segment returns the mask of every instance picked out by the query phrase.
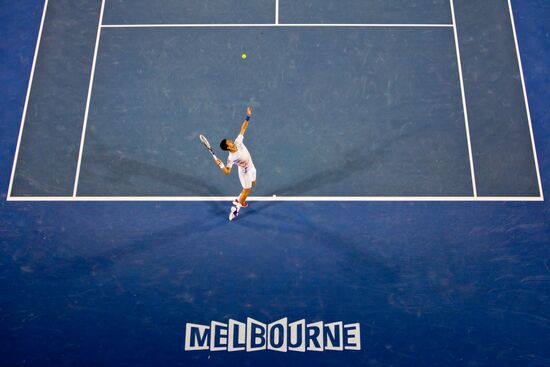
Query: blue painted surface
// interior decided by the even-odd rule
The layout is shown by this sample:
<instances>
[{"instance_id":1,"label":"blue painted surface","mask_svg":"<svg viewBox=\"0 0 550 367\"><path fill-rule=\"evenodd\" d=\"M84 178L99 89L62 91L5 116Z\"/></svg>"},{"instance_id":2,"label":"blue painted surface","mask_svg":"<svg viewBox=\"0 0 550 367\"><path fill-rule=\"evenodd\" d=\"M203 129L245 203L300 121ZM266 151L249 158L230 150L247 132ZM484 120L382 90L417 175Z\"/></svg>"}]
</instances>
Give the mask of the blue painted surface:
<instances>
[{"instance_id":1,"label":"blue painted surface","mask_svg":"<svg viewBox=\"0 0 550 367\"><path fill-rule=\"evenodd\" d=\"M255 109L245 140L258 170L258 184L254 195L317 196L419 196L424 195L473 196L453 33L451 28L233 28L105 29L102 34L78 191L80 196L236 196L241 186L236 178L224 179L198 139L199 134L206 134L223 159L228 155L217 147L222 138L235 138L243 121L246 103ZM243 52L248 54L247 60L240 59Z\"/></svg>"},{"instance_id":2,"label":"blue painted surface","mask_svg":"<svg viewBox=\"0 0 550 367\"><path fill-rule=\"evenodd\" d=\"M80 196L229 196L241 191L237 180L223 181L196 137L203 132L213 143L236 136L247 103L256 109L247 142L259 169L256 195L303 196L473 196L473 190L453 30L449 27L306 27L104 28L101 33L80 177L75 177L97 14L100 3L96 0L67 4L54 0L46 19L44 41L40 51L13 187L13 196L70 196L77 179ZM472 154L479 196L540 196L533 154L506 1L478 8L459 0L456 11L464 64L464 77L471 127ZM134 4L135 13L147 12L145 4ZM421 3L409 2L414 9L427 9ZM207 14L212 4L198 7ZM352 1L342 8L361 6ZM432 3L434 15L441 8ZM239 57L242 53L250 55L245 61ZM81 26L78 17L88 19Z\"/></svg>"},{"instance_id":3,"label":"blue painted surface","mask_svg":"<svg viewBox=\"0 0 550 367\"><path fill-rule=\"evenodd\" d=\"M184 1L176 0L109 0L105 4L104 24L159 24L174 23L224 24L228 23L235 24L258 24L275 23L275 0L188 0Z\"/></svg>"},{"instance_id":4,"label":"blue painted surface","mask_svg":"<svg viewBox=\"0 0 550 367\"><path fill-rule=\"evenodd\" d=\"M391 23L452 24L450 2L446 0L417 0L413 1L407 0L371 0L367 1L361 0L279 0L280 9L279 14L281 23L370 23Z\"/></svg>"},{"instance_id":5,"label":"blue painted surface","mask_svg":"<svg viewBox=\"0 0 550 367\"><path fill-rule=\"evenodd\" d=\"M540 196L528 122L515 45L508 4L506 0L481 2L474 0L455 1L458 37L461 53L466 100L468 108L473 160L476 174L476 186L479 196ZM478 14L487 14L483 18Z\"/></svg>"},{"instance_id":6,"label":"blue painted surface","mask_svg":"<svg viewBox=\"0 0 550 367\"><path fill-rule=\"evenodd\" d=\"M426 365L545 366L550 361L548 320L550 208L546 202L534 203L253 203L237 223L225 222L225 203L20 203L0 202L0 353L3 365L64 366L179 365L183 366L226 365L300 366L307 365ZM248 316L269 322L285 315L293 319L362 322L364 348L361 352L287 353L187 353L182 350L184 322L203 322ZM40 6L27 0L0 5L0 79L11 88L2 88L0 102L0 153L0 186L6 191L41 11ZM546 1L531 0L514 3L517 23L544 186L549 177L549 139L550 135L548 22L550 10Z\"/></svg>"},{"instance_id":7,"label":"blue painted surface","mask_svg":"<svg viewBox=\"0 0 550 367\"><path fill-rule=\"evenodd\" d=\"M101 1L95 0L74 1L54 0L49 3L45 20L25 122L12 194L16 196L68 196L72 195L79 150L94 49L98 26Z\"/></svg>"}]
</instances>

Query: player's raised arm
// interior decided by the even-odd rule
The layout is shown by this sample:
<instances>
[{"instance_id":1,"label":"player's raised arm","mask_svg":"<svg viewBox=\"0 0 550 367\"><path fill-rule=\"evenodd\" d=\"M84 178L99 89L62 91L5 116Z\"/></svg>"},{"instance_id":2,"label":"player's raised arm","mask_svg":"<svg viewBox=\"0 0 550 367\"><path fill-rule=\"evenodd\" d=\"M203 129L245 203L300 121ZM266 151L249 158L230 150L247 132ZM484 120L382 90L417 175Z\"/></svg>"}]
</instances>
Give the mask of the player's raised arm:
<instances>
[{"instance_id":1,"label":"player's raised arm","mask_svg":"<svg viewBox=\"0 0 550 367\"><path fill-rule=\"evenodd\" d=\"M248 127L249 120L252 114L252 109L249 105L246 110L247 117L246 117L244 122L243 123L240 131L240 135L244 135L245 132Z\"/></svg>"}]
</instances>

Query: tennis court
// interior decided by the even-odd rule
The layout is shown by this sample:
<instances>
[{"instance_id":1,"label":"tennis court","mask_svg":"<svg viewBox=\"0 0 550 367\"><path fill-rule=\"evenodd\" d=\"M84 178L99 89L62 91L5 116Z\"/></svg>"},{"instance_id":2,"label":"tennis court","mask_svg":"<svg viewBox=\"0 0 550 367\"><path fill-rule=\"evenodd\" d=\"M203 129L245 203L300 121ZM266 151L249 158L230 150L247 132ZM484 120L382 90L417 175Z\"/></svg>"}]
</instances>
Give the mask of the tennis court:
<instances>
[{"instance_id":1,"label":"tennis court","mask_svg":"<svg viewBox=\"0 0 550 367\"><path fill-rule=\"evenodd\" d=\"M239 191L238 181L221 180L199 144L198 135L203 133L216 141L236 135L247 103L256 109L249 143L260 169L257 199L305 200L433 199L540 199L542 195L536 155L513 30L507 4L480 7L474 14L467 4L455 7L450 1L350 2L345 7L329 1L314 7L311 2L192 2L166 1L162 3L110 1L98 3L52 3L52 20L45 10L44 44L40 46L23 127L9 199L147 198L164 197L183 200L226 199ZM490 33L496 44L468 41L484 27L485 12L494 16L503 31ZM68 44L62 36L71 31L86 32ZM63 22L80 16L84 21L55 28L54 24ZM70 93L70 108L53 100ZM492 51L483 57L472 55L484 47ZM484 119L487 108L495 115Z\"/></svg>"},{"instance_id":2,"label":"tennis court","mask_svg":"<svg viewBox=\"0 0 550 367\"><path fill-rule=\"evenodd\" d=\"M545 1L471 0L131 0L47 0L41 4L26 0L1 5L3 99L2 105L0 234L2 291L0 296L1 364L13 366L117 365L246 366L522 365L539 367L549 363L548 287L550 256L550 212L543 195L548 174L548 89L549 53L545 36L550 8ZM186 323L204 324L249 318L268 324L278 320L360 324L360 350L294 353L185 351ZM249 105L255 109L245 139L258 171L258 186L251 191L250 204L234 222L227 222L229 203L242 190L235 173L224 178L198 138L206 134L220 158L219 140L236 137Z\"/></svg>"}]
</instances>

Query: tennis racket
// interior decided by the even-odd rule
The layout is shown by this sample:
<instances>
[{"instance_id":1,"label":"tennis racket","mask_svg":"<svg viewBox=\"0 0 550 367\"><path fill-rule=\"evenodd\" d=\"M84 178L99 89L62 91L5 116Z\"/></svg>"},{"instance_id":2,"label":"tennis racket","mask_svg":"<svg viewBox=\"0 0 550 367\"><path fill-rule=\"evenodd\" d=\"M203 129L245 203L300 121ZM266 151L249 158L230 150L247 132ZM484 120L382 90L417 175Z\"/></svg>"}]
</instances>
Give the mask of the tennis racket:
<instances>
[{"instance_id":1,"label":"tennis racket","mask_svg":"<svg viewBox=\"0 0 550 367\"><path fill-rule=\"evenodd\" d=\"M214 160L214 161L218 161L218 157L215 154L209 142L205 136L203 135L199 135L200 140L210 153L211 153Z\"/></svg>"},{"instance_id":2,"label":"tennis racket","mask_svg":"<svg viewBox=\"0 0 550 367\"><path fill-rule=\"evenodd\" d=\"M205 136L203 135L199 135L201 141L204 145L215 158L215 153L214 153L212 148L209 142Z\"/></svg>"}]
</instances>

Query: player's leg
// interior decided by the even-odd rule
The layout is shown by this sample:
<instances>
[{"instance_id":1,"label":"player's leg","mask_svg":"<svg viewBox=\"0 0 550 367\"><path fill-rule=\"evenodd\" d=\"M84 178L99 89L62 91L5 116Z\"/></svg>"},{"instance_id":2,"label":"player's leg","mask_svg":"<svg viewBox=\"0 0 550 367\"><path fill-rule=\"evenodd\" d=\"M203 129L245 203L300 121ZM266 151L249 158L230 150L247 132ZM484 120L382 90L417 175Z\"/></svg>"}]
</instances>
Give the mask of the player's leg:
<instances>
[{"instance_id":1,"label":"player's leg","mask_svg":"<svg viewBox=\"0 0 550 367\"><path fill-rule=\"evenodd\" d=\"M247 207L246 200L249 195L251 190L256 184L256 172L255 168L251 167L251 168L245 170L239 169L239 178L243 189L238 199L239 205Z\"/></svg>"},{"instance_id":2,"label":"player's leg","mask_svg":"<svg viewBox=\"0 0 550 367\"><path fill-rule=\"evenodd\" d=\"M243 189L239 197L239 203L243 206L247 206L246 204L246 200L251 190L252 189Z\"/></svg>"},{"instance_id":3,"label":"player's leg","mask_svg":"<svg viewBox=\"0 0 550 367\"><path fill-rule=\"evenodd\" d=\"M253 176L249 175L249 170L244 170L239 167L238 173L240 182L243 188L238 198L233 201L229 217L229 220L233 220L238 216L240 208L244 206L245 207L247 206L246 202L246 198L247 198L250 192L252 185L252 180Z\"/></svg>"}]
</instances>

